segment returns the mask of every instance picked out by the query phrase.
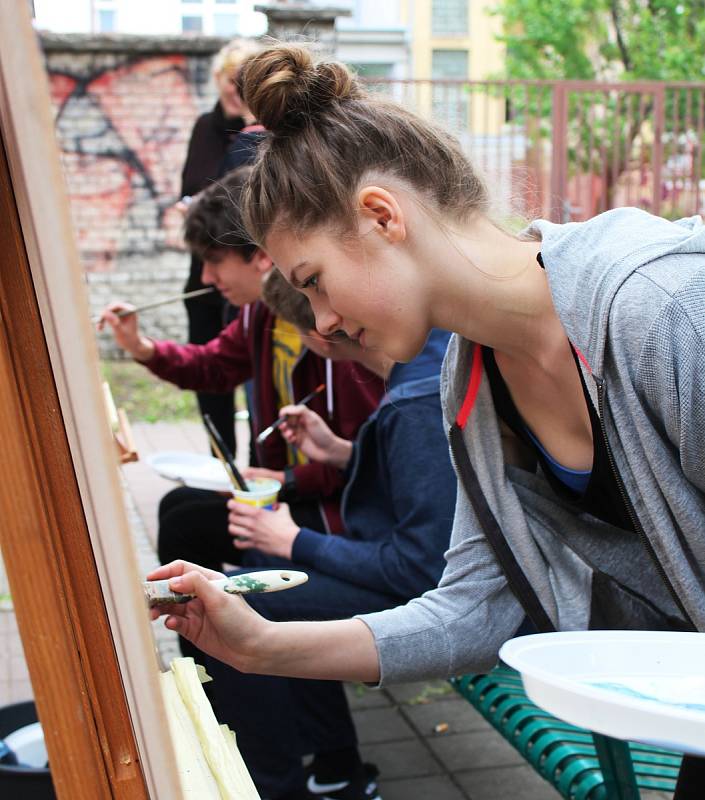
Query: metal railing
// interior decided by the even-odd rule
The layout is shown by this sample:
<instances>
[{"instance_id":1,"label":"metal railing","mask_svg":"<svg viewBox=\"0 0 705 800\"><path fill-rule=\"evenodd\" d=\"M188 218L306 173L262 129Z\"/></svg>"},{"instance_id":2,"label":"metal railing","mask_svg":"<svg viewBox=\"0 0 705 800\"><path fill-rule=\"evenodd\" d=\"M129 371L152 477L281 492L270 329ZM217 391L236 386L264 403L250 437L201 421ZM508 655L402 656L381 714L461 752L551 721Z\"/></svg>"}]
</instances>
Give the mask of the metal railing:
<instances>
[{"instance_id":1,"label":"metal railing","mask_svg":"<svg viewBox=\"0 0 705 800\"><path fill-rule=\"evenodd\" d=\"M484 174L504 215L523 217L543 216L557 221L582 220L608 209L631 204L670 218L705 213L705 173L703 139L705 128L705 83L546 81L378 80L367 80L368 88L397 101L456 135L468 156Z\"/></svg>"}]
</instances>

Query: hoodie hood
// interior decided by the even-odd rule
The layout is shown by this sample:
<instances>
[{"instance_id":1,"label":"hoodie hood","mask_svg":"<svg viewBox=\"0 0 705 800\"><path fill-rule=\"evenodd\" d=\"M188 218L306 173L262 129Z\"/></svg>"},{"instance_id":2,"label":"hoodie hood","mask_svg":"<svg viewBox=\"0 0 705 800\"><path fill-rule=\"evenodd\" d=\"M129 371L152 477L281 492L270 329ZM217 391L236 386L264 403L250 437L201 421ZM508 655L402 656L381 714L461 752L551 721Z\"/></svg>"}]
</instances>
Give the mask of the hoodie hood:
<instances>
[{"instance_id":1,"label":"hoodie hood","mask_svg":"<svg viewBox=\"0 0 705 800\"><path fill-rule=\"evenodd\" d=\"M522 238L541 240L541 253L556 308L570 340L585 356L594 374L602 375L608 320L613 300L620 287L632 273L649 262L669 254L702 253L705 249L705 227L699 215L673 222L657 217L637 208L619 208L602 214L585 222L559 224L540 219L535 221L523 232Z\"/></svg>"},{"instance_id":2,"label":"hoodie hood","mask_svg":"<svg viewBox=\"0 0 705 800\"><path fill-rule=\"evenodd\" d=\"M388 382L390 391L401 384L439 375L450 336L449 332L433 328L430 333L423 349L412 361L405 363L396 363L392 369Z\"/></svg>"}]
</instances>

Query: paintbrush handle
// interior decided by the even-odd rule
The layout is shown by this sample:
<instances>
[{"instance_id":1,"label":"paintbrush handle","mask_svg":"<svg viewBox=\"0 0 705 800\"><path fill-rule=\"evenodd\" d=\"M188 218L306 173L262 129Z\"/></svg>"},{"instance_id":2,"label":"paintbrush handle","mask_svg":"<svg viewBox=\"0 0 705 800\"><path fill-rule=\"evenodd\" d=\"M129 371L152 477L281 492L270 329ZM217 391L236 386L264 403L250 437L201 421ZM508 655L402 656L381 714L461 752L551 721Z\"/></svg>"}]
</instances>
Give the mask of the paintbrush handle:
<instances>
[{"instance_id":1,"label":"paintbrush handle","mask_svg":"<svg viewBox=\"0 0 705 800\"><path fill-rule=\"evenodd\" d=\"M211 447L215 453L217 458L223 466L227 475L233 490L239 490L240 487L235 479L228 463L220 449L216 441L209 430L207 429L207 433Z\"/></svg>"},{"instance_id":2,"label":"paintbrush handle","mask_svg":"<svg viewBox=\"0 0 705 800\"><path fill-rule=\"evenodd\" d=\"M232 594L262 593L279 591L301 585L308 581L308 575L303 572L291 570L266 570L257 572L246 573L212 581L213 585L222 589L226 592ZM178 593L173 591L169 588L169 579L143 582L143 589L150 608L164 605L185 603L193 599L195 595Z\"/></svg>"},{"instance_id":3,"label":"paintbrush handle","mask_svg":"<svg viewBox=\"0 0 705 800\"><path fill-rule=\"evenodd\" d=\"M133 309L125 309L115 312L116 316L120 318L133 314L137 314L144 311L181 300L185 300L212 293L217 290L212 286L172 296L137 307ZM101 316L92 317L92 323L100 322Z\"/></svg>"},{"instance_id":4,"label":"paintbrush handle","mask_svg":"<svg viewBox=\"0 0 705 800\"><path fill-rule=\"evenodd\" d=\"M231 453L211 419L209 414L204 414L203 417L211 443L218 457L224 465L231 479L231 482L236 490L247 492L249 489L248 485L236 466Z\"/></svg>"},{"instance_id":5,"label":"paintbrush handle","mask_svg":"<svg viewBox=\"0 0 705 800\"><path fill-rule=\"evenodd\" d=\"M200 289L175 295L143 305L132 310L123 310L116 312L116 316L121 317L127 316L131 314L138 313L155 308L181 300L186 300L214 292L216 287L207 287Z\"/></svg>"}]
</instances>

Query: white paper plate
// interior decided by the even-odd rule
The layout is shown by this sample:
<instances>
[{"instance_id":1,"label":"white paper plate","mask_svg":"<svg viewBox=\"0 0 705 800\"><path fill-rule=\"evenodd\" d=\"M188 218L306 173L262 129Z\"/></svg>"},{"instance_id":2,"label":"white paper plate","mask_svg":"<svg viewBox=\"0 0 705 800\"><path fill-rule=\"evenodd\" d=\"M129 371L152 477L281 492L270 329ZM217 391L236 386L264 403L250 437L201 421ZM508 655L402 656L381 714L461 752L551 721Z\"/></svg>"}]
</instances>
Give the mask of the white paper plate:
<instances>
[{"instance_id":1,"label":"white paper plate","mask_svg":"<svg viewBox=\"0 0 705 800\"><path fill-rule=\"evenodd\" d=\"M620 739L635 741L698 755L705 755L705 633L623 631L591 631L587 632L562 632L519 637L504 643L499 657L521 673L527 696L540 707L569 723Z\"/></svg>"},{"instance_id":2,"label":"white paper plate","mask_svg":"<svg viewBox=\"0 0 705 800\"><path fill-rule=\"evenodd\" d=\"M190 487L194 488L228 492L231 490L231 485L224 467L217 458L185 451L164 451L147 456L145 460L155 471L163 477L180 482Z\"/></svg>"}]
</instances>

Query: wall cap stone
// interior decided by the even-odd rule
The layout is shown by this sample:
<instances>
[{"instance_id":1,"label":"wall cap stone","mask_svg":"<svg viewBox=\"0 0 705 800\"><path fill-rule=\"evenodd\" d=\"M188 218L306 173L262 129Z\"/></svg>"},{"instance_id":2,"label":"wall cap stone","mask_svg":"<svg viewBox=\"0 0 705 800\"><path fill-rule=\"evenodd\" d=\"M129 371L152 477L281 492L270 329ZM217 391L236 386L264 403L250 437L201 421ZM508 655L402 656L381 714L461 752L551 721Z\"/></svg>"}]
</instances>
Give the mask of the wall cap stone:
<instances>
[{"instance_id":1,"label":"wall cap stone","mask_svg":"<svg viewBox=\"0 0 705 800\"><path fill-rule=\"evenodd\" d=\"M282 3L275 0L273 2L255 4L254 10L263 13L273 22L304 22L308 21L323 22L333 22L338 16L351 16L350 8L335 6L320 6L302 1L295 4Z\"/></svg>"},{"instance_id":2,"label":"wall cap stone","mask_svg":"<svg viewBox=\"0 0 705 800\"><path fill-rule=\"evenodd\" d=\"M214 54L225 44L230 41L230 37L203 36L181 36L114 34L86 34L76 33L64 34L46 31L40 31L38 35L44 52L117 53L172 53L195 54Z\"/></svg>"}]
</instances>

